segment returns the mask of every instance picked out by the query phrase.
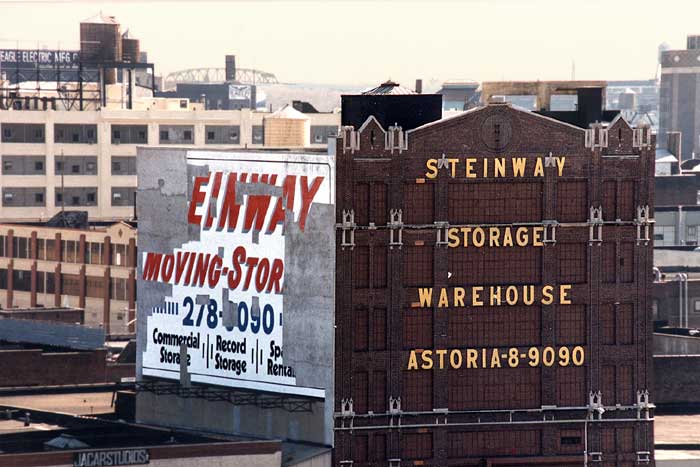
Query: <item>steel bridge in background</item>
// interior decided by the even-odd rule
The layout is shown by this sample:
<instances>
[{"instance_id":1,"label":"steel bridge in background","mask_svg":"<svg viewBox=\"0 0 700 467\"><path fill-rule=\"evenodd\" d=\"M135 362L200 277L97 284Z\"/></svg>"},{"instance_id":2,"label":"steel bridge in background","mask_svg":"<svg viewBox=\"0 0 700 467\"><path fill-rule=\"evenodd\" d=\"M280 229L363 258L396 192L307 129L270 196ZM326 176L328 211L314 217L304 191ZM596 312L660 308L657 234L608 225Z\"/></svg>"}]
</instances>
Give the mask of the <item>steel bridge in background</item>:
<instances>
[{"instance_id":1,"label":"steel bridge in background","mask_svg":"<svg viewBox=\"0 0 700 467\"><path fill-rule=\"evenodd\" d=\"M217 83L222 83L226 81L225 72L225 68L210 67L208 68L196 68L181 70L167 75L164 80L163 85L163 90L170 90L175 88L177 83L186 84L194 83L198 84ZM236 81L245 84L278 84L277 78L274 74L258 70L243 68L236 68Z\"/></svg>"}]
</instances>

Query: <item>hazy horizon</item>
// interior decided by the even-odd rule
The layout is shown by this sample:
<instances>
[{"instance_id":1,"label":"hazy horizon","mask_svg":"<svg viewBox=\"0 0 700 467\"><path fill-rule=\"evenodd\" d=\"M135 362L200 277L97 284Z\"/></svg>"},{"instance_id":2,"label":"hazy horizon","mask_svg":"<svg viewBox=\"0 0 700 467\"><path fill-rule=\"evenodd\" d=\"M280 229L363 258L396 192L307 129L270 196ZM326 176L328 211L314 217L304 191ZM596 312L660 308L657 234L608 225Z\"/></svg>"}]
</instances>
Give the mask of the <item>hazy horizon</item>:
<instances>
[{"instance_id":1,"label":"hazy horizon","mask_svg":"<svg viewBox=\"0 0 700 467\"><path fill-rule=\"evenodd\" d=\"M273 72L281 82L361 86L376 84L390 78L412 88L415 78L422 78L428 87L449 79L502 80L571 79L575 63L575 79L653 79L659 43L666 42L674 49L685 49L685 35L700 31L697 20L700 15L700 2L687 0L660 2L640 1L487 0L383 1L219 1L193 2L161 0L110 2L106 1L36 0L14 1L0 0L5 21L0 29L0 48L79 48L79 22L100 12L116 16L123 30L129 29L155 64L157 74L165 74L182 69L204 67L223 67L225 53L235 53L239 67Z\"/></svg>"}]
</instances>

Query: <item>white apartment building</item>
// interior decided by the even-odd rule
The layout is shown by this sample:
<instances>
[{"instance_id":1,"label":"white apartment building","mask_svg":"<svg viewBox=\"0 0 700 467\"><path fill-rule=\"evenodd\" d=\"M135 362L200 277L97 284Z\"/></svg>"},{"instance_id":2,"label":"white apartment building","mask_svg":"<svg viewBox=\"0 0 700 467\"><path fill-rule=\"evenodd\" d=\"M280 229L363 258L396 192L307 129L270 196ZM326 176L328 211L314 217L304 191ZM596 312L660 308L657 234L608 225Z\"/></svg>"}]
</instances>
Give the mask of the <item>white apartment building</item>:
<instances>
[{"instance_id":1,"label":"white apartment building","mask_svg":"<svg viewBox=\"0 0 700 467\"><path fill-rule=\"evenodd\" d=\"M91 223L134 219L136 180L136 146L171 146L225 148L266 148L265 119L273 114L249 110L201 110L187 100L167 99L141 100L135 111L109 107L95 111L41 110L0 110L0 218L5 222L44 222L63 209L87 211ZM329 135L335 134L340 124L340 114L335 113L302 114L308 117L308 148L326 148Z\"/></svg>"}]
</instances>

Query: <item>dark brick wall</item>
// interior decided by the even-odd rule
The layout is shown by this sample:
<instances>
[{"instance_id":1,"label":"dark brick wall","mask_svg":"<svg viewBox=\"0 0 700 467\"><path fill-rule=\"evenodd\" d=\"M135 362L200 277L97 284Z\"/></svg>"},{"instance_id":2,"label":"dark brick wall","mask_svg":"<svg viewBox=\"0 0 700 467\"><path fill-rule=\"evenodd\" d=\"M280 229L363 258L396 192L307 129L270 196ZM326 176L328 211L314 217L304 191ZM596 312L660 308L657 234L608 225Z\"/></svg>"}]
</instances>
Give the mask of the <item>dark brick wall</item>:
<instances>
[{"instance_id":1,"label":"dark brick wall","mask_svg":"<svg viewBox=\"0 0 700 467\"><path fill-rule=\"evenodd\" d=\"M8 318L34 320L56 322L60 323L73 324L77 323L84 324L84 310L80 309L68 309L52 310L22 310L0 311L0 316L4 316Z\"/></svg>"},{"instance_id":2,"label":"dark brick wall","mask_svg":"<svg viewBox=\"0 0 700 467\"><path fill-rule=\"evenodd\" d=\"M46 353L38 350L0 350L0 387L38 386L49 385L67 385L97 383L106 382L106 350L102 349L88 352L74 352Z\"/></svg>"},{"instance_id":3,"label":"dark brick wall","mask_svg":"<svg viewBox=\"0 0 700 467\"><path fill-rule=\"evenodd\" d=\"M341 401L352 399L355 416L336 419L334 466L351 459L356 467L386 466L389 458L426 466L476 464L483 458L526 457L531 465L569 465L565 455L583 455L582 429L590 392L602 391L604 404L630 406L636 402L637 392L651 389L651 294L652 243L638 239L634 221L639 206L653 206L655 141L645 148L633 147L633 130L620 118L609 130L608 148L586 148L584 130L498 103L419 128L408 134L408 149L386 149L384 131L376 122L370 122L358 136L359 150L350 150L350 140L343 134L337 143L337 223L342 225L344 212L355 212L354 248L342 247L343 231L339 226L336 241L336 412L341 412ZM458 370L406 371L410 349L525 348L532 346L583 345L587 361L583 367ZM543 305L532 314L527 307L512 317L491 308L417 309L417 288L511 284L572 284L572 299L580 315L570 321L571 306ZM511 256L501 248L464 249L459 257L454 250L437 244L436 222L448 222L451 226L540 223L557 220L556 244L519 249L523 256ZM615 460L620 465L636 461L636 450L653 450L651 423L589 424L588 452L605 451L604 462ZM544 176L481 178L484 160L525 156L533 165L535 156L566 156L565 171L560 178L554 167L546 167ZM510 424L491 411L524 408L538 410L543 406L576 407L562 419L579 423ZM456 178L443 168L433 180L426 177L427 159L459 158ZM403 210L402 246L390 247L389 211ZM603 208L602 242L589 242L589 207ZM622 445L604 441L618 428L637 441ZM464 159L474 156L476 179L466 179ZM401 416L388 414L389 398L401 398ZM468 315L469 322L455 325L451 318ZM603 316L607 316L612 332L602 330ZM474 426L487 420L500 424L486 427ZM489 410L477 416L464 410ZM467 395L455 395L458 384ZM623 417L621 410L606 417ZM420 312L417 321L406 316ZM636 409L624 412L636 417Z\"/></svg>"},{"instance_id":4,"label":"dark brick wall","mask_svg":"<svg viewBox=\"0 0 700 467\"><path fill-rule=\"evenodd\" d=\"M679 299L680 295L679 282L675 280L675 273L667 273L665 282L655 282L652 287L654 300L658 311L656 319L662 321L666 321L669 326L676 327L680 326L680 318ZM695 301L700 299L700 281L696 280L688 280L688 309L687 314L689 327L700 327L700 312L695 312Z\"/></svg>"},{"instance_id":5,"label":"dark brick wall","mask_svg":"<svg viewBox=\"0 0 700 467\"><path fill-rule=\"evenodd\" d=\"M696 175L685 175L663 176L656 177L654 181L655 187L655 206L668 206L697 205L697 191L700 190L700 174Z\"/></svg>"},{"instance_id":6,"label":"dark brick wall","mask_svg":"<svg viewBox=\"0 0 700 467\"><path fill-rule=\"evenodd\" d=\"M700 403L700 355L689 355L685 356L654 356L655 402L659 404L686 404L691 403L696 404Z\"/></svg>"},{"instance_id":7,"label":"dark brick wall","mask_svg":"<svg viewBox=\"0 0 700 467\"><path fill-rule=\"evenodd\" d=\"M127 364L107 364L106 369L106 376L105 380L108 382L121 382L123 378L135 378L135 363L129 363Z\"/></svg>"}]
</instances>

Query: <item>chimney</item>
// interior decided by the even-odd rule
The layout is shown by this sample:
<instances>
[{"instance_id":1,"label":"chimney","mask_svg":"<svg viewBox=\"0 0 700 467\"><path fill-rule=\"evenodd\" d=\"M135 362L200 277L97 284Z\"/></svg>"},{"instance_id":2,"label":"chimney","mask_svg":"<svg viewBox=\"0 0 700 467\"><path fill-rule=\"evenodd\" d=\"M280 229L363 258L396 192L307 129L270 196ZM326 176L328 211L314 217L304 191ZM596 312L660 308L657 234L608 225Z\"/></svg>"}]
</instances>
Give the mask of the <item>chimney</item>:
<instances>
[{"instance_id":1,"label":"chimney","mask_svg":"<svg viewBox=\"0 0 700 467\"><path fill-rule=\"evenodd\" d=\"M682 132L667 132L667 148L669 152L675 156L676 156L680 163L681 159L681 140Z\"/></svg>"},{"instance_id":2,"label":"chimney","mask_svg":"<svg viewBox=\"0 0 700 467\"><path fill-rule=\"evenodd\" d=\"M225 55L225 81L229 82L236 81L236 74L235 55Z\"/></svg>"},{"instance_id":3,"label":"chimney","mask_svg":"<svg viewBox=\"0 0 700 467\"><path fill-rule=\"evenodd\" d=\"M415 88L415 92L418 94L422 94L422 79L416 79Z\"/></svg>"},{"instance_id":4,"label":"chimney","mask_svg":"<svg viewBox=\"0 0 700 467\"><path fill-rule=\"evenodd\" d=\"M603 114L606 89L602 87L583 87L577 88L578 104L577 103L578 118L580 122L586 122L586 126L590 123L599 122L603 120Z\"/></svg>"},{"instance_id":5,"label":"chimney","mask_svg":"<svg viewBox=\"0 0 700 467\"><path fill-rule=\"evenodd\" d=\"M695 50L700 49L700 35L690 35L688 36L687 37L687 49L690 50Z\"/></svg>"}]
</instances>

